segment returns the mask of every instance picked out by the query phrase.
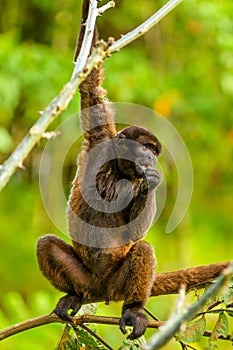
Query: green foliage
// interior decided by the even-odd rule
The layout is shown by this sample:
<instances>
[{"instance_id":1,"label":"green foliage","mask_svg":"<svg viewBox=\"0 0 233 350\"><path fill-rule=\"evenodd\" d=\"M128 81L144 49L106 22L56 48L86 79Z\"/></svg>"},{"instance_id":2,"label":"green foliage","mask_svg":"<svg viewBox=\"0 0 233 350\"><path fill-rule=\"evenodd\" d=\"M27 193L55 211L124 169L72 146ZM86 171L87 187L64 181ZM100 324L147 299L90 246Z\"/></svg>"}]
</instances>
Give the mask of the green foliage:
<instances>
[{"instance_id":1,"label":"green foliage","mask_svg":"<svg viewBox=\"0 0 233 350\"><path fill-rule=\"evenodd\" d=\"M233 295L232 286L228 286L220 296L206 305L202 312L193 320L186 325L185 329L180 331L176 336L176 340L184 344L194 343L198 343L201 339L207 329L207 324L209 327L209 320L215 313L218 317L212 327L211 333L205 334L209 336L208 341L208 345L204 350L210 350L218 348L218 343L212 343L222 338L229 338L228 332L233 325L230 318L232 317L233 313L233 308L232 299ZM224 346L228 346L225 343Z\"/></svg>"}]
</instances>

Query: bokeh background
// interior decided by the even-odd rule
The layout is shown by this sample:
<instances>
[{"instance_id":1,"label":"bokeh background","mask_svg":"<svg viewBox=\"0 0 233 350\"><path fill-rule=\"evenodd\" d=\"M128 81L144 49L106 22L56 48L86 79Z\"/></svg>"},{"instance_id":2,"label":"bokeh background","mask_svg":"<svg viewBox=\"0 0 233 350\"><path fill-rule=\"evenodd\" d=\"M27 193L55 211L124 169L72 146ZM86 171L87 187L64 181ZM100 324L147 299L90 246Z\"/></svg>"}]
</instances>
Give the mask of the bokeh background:
<instances>
[{"instance_id":1,"label":"bokeh background","mask_svg":"<svg viewBox=\"0 0 233 350\"><path fill-rule=\"evenodd\" d=\"M137 103L158 111L174 125L185 142L192 160L194 173L194 187L192 200L188 211L179 227L170 234L165 234L165 228L176 198L178 182L175 165L167 159L162 159L168 190L165 208L159 219L149 232L147 239L154 246L158 262L158 271L166 271L218 261L232 260L233 194L233 54L233 3L228 0L217 1L209 0L185 0L163 21L143 37L105 61L105 86L112 101ZM80 21L81 1L13 0L1 0L0 5L0 162L7 158L39 116L38 111L43 110L69 79L73 68L73 54ZM0 320L1 328L51 311L61 294L57 291L41 276L36 263L35 250L37 238L47 232L61 234L49 219L41 201L38 172L40 160L46 141L42 140L30 154L24 164L25 168L18 170L1 194L0 205ZM137 1L118 0L115 8L105 13L98 21L101 37L119 37L139 24L163 5L166 1ZM12 337L1 343L2 350L54 349L61 333L62 325L48 325ZM174 297L168 296L150 300L148 306L162 320L166 319L173 309ZM100 326L97 331L117 349L124 338L116 327ZM63 179L65 191L68 193L75 167L75 150L66 163ZM79 110L79 97L77 94L68 108L50 128L52 130L65 119ZM120 304L112 304L108 307L100 304L98 314L120 315ZM164 349L179 349L179 345L172 341ZM219 342L219 349L230 349L230 344ZM203 349L206 343L205 339L197 348Z\"/></svg>"}]
</instances>

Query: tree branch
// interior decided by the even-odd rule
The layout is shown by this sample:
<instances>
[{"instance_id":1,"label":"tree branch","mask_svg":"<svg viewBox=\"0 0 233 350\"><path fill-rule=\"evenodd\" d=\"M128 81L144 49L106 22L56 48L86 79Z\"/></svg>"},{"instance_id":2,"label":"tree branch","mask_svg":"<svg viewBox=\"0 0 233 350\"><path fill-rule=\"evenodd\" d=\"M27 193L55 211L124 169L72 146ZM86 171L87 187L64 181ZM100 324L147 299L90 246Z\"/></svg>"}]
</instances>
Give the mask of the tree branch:
<instances>
[{"instance_id":1,"label":"tree branch","mask_svg":"<svg viewBox=\"0 0 233 350\"><path fill-rule=\"evenodd\" d=\"M77 60L76 59L74 70L71 79L76 75L78 75L84 70L90 51L93 37L95 28L96 19L98 15L97 5L97 1L95 0L90 0L88 14L85 26L85 31L81 46Z\"/></svg>"},{"instance_id":2,"label":"tree branch","mask_svg":"<svg viewBox=\"0 0 233 350\"><path fill-rule=\"evenodd\" d=\"M61 112L66 109L73 97L78 87L85 79L94 67L95 67L111 54L116 52L138 38L140 36L144 34L168 14L182 0L171 0L162 8L140 26L115 42L110 46L103 42L96 48L88 59L87 58L89 54L91 37L93 33L96 17L98 14L98 10L96 6L96 0L91 0L91 4L88 16L88 22L86 25L91 32L85 30L85 48L83 44L82 57L78 59L79 63L76 64L70 81L65 85L61 91L41 113L41 116L31 129L29 131L16 149L0 168L0 191L4 188L18 167L21 167L25 159L37 142L43 137L44 133L48 127Z\"/></svg>"},{"instance_id":3,"label":"tree branch","mask_svg":"<svg viewBox=\"0 0 233 350\"><path fill-rule=\"evenodd\" d=\"M103 13L107 10L111 8L115 7L115 2L112 0L109 1L109 2L102 6L103 7L98 8L98 15L101 16L102 16Z\"/></svg>"},{"instance_id":4,"label":"tree branch","mask_svg":"<svg viewBox=\"0 0 233 350\"><path fill-rule=\"evenodd\" d=\"M52 314L46 315L28 320L11 326L0 331L0 341L7 338L11 336L30 329L44 325L52 323L60 323L64 324L69 323L62 320L57 316L53 312ZM119 318L115 317L110 317L91 315L85 314L79 317L74 317L74 323L73 321L75 327L83 324L90 323L110 325L119 325ZM157 328L164 323L156 321L150 319L148 327L151 328Z\"/></svg>"}]
</instances>

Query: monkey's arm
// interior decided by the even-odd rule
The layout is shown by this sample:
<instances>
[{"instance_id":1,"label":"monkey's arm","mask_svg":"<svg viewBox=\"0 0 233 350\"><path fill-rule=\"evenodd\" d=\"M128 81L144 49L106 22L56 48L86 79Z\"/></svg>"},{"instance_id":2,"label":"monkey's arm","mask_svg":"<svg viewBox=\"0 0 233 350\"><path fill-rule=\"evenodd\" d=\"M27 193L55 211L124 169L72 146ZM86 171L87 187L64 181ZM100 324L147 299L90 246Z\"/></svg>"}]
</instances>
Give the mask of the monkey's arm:
<instances>
[{"instance_id":1,"label":"monkey's arm","mask_svg":"<svg viewBox=\"0 0 233 350\"><path fill-rule=\"evenodd\" d=\"M106 98L106 91L101 87L104 77L101 63L97 68L94 68L82 84L80 85L79 90L81 97L81 124L84 136L88 142L90 148L94 146L98 142L109 139L114 138L116 133L114 121L114 114L111 108L110 104ZM82 22L79 35L77 42L75 53L74 61L77 60L81 47L85 31L85 26L88 14L89 4L89 0L84 0L82 10ZM98 32L96 27L95 30L92 43L92 49L98 40Z\"/></svg>"}]
</instances>

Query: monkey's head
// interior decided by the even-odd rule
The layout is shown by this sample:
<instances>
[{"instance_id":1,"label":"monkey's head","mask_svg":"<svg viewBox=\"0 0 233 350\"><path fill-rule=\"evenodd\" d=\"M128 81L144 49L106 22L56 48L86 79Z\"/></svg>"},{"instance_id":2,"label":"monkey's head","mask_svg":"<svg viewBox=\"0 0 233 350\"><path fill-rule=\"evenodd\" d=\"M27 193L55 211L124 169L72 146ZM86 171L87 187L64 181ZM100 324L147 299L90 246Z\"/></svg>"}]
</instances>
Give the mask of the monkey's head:
<instances>
[{"instance_id":1,"label":"monkey's head","mask_svg":"<svg viewBox=\"0 0 233 350\"><path fill-rule=\"evenodd\" d=\"M124 174L129 175L129 177L141 178L147 169L154 168L158 157L161 152L162 147L156 136L149 130L145 128L138 126L130 126L117 133L116 138L118 141L116 144L115 149L118 167L120 171Z\"/></svg>"}]
</instances>

